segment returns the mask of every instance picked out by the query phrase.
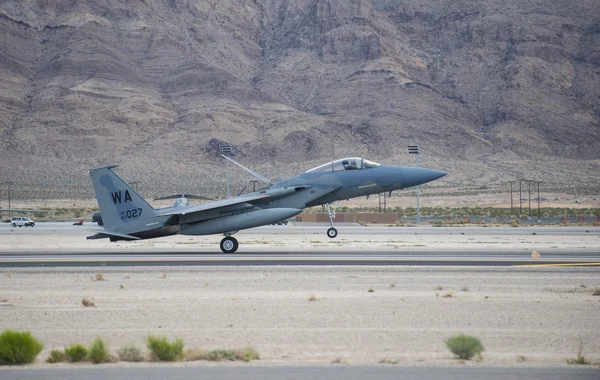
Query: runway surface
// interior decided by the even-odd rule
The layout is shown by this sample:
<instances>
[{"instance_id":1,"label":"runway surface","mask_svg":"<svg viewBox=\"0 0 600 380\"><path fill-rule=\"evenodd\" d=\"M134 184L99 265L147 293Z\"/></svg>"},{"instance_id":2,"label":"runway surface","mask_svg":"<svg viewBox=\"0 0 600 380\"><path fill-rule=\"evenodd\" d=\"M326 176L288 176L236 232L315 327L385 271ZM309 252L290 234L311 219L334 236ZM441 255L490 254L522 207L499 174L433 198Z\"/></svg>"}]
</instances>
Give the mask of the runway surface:
<instances>
[{"instance_id":1,"label":"runway surface","mask_svg":"<svg viewBox=\"0 0 600 380\"><path fill-rule=\"evenodd\" d=\"M21 379L70 380L87 379L91 380L118 379L144 380L163 379L179 380L188 379L200 380L207 379L240 380L253 379L274 380L319 379L338 380L371 379L388 380L404 379L435 380L439 379L454 380L472 379L503 380L531 380L536 379L557 380L568 379L577 380L598 379L598 369L590 368L483 368L399 367L389 366L372 367L331 365L333 366L274 367L221 366L217 367L164 367L92 368L68 368L20 369L0 370L0 376L4 379Z\"/></svg>"},{"instance_id":2,"label":"runway surface","mask_svg":"<svg viewBox=\"0 0 600 380\"><path fill-rule=\"evenodd\" d=\"M12 253L0 253L0 267L47 267L102 266L341 266L387 266L391 265L414 266L576 266L600 266L600 252L578 251L562 251L545 254L543 259L533 259L529 253L521 250L497 252L484 250L463 252L450 250L444 251L429 251L409 252L387 251L383 250L354 252L348 251L328 252L324 251L288 252L264 252L232 254L212 253L196 253L188 251L166 250L147 250L143 252L119 251L75 251L65 252L39 251Z\"/></svg>"}]
</instances>

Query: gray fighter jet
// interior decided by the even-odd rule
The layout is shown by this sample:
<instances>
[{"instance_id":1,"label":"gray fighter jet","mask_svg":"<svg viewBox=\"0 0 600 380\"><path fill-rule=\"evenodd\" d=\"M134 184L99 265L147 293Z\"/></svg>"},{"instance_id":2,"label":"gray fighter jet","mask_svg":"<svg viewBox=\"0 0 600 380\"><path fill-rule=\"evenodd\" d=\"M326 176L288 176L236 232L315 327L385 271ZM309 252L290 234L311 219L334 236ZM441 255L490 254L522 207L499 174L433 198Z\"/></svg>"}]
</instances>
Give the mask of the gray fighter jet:
<instances>
[{"instance_id":1,"label":"gray fighter jet","mask_svg":"<svg viewBox=\"0 0 600 380\"><path fill-rule=\"evenodd\" d=\"M238 242L232 235L241 230L278 222L297 215L306 207L326 205L331 227L326 231L329 238L336 238L337 232L333 225L334 212L329 204L336 201L412 187L438 179L448 173L431 169L382 165L366 159L355 157L336 160L309 170L295 177L274 183L229 158L225 157L266 183L266 187L258 191L218 201L195 205L176 205L172 207L156 209L151 206L112 170L119 165L113 165L95 169L89 171L104 224L104 230L94 230L95 234L86 239L108 238L112 241L146 239L180 234L193 235L225 234L219 246L224 253L234 253L238 248Z\"/></svg>"}]
</instances>

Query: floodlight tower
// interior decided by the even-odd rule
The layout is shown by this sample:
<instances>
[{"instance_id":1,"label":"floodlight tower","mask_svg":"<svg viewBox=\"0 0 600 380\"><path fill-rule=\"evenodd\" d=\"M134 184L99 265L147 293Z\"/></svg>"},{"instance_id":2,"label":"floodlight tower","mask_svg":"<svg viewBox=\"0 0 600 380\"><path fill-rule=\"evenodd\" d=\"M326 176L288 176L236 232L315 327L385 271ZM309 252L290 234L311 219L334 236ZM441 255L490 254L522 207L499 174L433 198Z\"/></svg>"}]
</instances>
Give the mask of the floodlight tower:
<instances>
[{"instance_id":1,"label":"floodlight tower","mask_svg":"<svg viewBox=\"0 0 600 380\"><path fill-rule=\"evenodd\" d=\"M408 153L416 155L416 167L419 167L420 148L418 144L414 144L412 145L408 145ZM420 214L419 193L419 187L417 184L416 191L416 198L417 202L416 213L416 223L419 224L420 220Z\"/></svg>"},{"instance_id":2,"label":"floodlight tower","mask_svg":"<svg viewBox=\"0 0 600 380\"><path fill-rule=\"evenodd\" d=\"M221 154L227 156L232 153L232 145L230 144L219 144L220 155ZM225 160L227 161L227 182L226 186L227 192L227 198L231 197L230 196L230 179L229 164L229 160Z\"/></svg>"}]
</instances>

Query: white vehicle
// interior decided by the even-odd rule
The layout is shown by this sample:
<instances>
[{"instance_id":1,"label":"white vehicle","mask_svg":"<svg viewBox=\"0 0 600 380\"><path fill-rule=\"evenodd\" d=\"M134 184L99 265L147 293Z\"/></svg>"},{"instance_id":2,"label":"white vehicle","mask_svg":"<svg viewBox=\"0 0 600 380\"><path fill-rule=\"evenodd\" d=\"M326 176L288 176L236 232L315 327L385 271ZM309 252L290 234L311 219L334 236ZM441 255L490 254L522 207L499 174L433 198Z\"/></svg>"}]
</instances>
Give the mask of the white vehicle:
<instances>
[{"instance_id":1,"label":"white vehicle","mask_svg":"<svg viewBox=\"0 0 600 380\"><path fill-rule=\"evenodd\" d=\"M36 224L33 220L28 217L13 217L11 221L12 226L15 227L19 226L20 227L24 226L26 227L30 226L32 227Z\"/></svg>"}]
</instances>

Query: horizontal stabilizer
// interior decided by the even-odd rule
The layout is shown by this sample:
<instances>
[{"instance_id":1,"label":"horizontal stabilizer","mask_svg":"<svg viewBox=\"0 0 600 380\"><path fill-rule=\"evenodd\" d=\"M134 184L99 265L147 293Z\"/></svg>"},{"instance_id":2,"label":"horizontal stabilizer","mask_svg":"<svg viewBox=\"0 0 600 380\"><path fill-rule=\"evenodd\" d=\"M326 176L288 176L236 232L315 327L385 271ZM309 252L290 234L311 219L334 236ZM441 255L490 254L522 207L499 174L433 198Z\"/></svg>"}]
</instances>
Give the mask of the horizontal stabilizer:
<instances>
[{"instance_id":1,"label":"horizontal stabilizer","mask_svg":"<svg viewBox=\"0 0 600 380\"><path fill-rule=\"evenodd\" d=\"M140 240L140 238L130 235L119 233L104 230L90 229L84 229L87 231L92 232L96 232L96 234L91 236L87 236L86 239L89 240L100 239L104 238L117 237L129 240Z\"/></svg>"}]
</instances>

